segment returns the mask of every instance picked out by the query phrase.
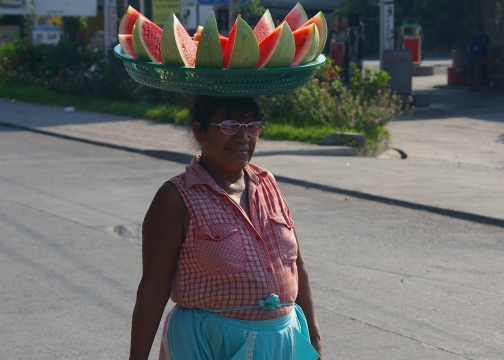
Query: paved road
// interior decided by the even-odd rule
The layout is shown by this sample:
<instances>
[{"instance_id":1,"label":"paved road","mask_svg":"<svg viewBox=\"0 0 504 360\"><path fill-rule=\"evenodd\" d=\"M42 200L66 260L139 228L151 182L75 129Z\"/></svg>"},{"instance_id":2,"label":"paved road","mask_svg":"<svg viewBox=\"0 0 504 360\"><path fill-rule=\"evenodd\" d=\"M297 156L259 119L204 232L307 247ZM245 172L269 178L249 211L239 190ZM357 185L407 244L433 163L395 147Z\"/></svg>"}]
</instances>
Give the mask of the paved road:
<instances>
[{"instance_id":1,"label":"paved road","mask_svg":"<svg viewBox=\"0 0 504 360\"><path fill-rule=\"evenodd\" d=\"M140 223L156 188L167 179L183 170L182 165L136 154L0 127L0 282L0 348L4 359L126 359L128 351L130 319L137 284L140 277ZM280 184L295 218L303 252L309 266L317 309L324 336L326 359L411 359L416 360L501 359L504 353L503 314L504 232L502 228L479 224L285 184ZM156 358L158 339L150 359Z\"/></svg>"}]
</instances>

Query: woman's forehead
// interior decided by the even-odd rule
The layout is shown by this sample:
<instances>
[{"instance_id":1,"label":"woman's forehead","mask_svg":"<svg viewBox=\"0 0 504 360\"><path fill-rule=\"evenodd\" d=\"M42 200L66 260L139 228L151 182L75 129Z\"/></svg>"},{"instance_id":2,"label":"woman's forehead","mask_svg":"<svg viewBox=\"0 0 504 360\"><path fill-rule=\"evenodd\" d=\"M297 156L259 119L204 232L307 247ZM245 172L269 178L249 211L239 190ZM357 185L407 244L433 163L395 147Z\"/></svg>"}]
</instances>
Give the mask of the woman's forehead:
<instances>
[{"instance_id":1,"label":"woman's forehead","mask_svg":"<svg viewBox=\"0 0 504 360\"><path fill-rule=\"evenodd\" d=\"M223 120L244 120L253 118L254 114L253 110L249 107L244 107L240 108L236 107L223 107L219 108L215 114L215 117L219 117Z\"/></svg>"}]
</instances>

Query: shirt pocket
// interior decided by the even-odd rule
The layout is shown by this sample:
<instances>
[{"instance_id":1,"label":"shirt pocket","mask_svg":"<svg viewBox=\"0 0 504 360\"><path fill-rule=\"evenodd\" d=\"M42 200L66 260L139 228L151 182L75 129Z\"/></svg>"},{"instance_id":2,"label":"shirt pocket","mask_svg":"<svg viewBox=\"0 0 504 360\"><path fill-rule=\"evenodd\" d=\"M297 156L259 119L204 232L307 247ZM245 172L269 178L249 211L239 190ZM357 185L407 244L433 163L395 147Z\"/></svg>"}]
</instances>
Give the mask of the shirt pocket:
<instances>
[{"instance_id":1,"label":"shirt pocket","mask_svg":"<svg viewBox=\"0 0 504 360\"><path fill-rule=\"evenodd\" d=\"M271 224L272 224L276 238L276 242L282 261L287 264L291 264L296 261L297 257L297 243L296 238L294 232L294 221L290 217L281 215L270 215Z\"/></svg>"},{"instance_id":2,"label":"shirt pocket","mask_svg":"<svg viewBox=\"0 0 504 360\"><path fill-rule=\"evenodd\" d=\"M195 230L195 235L194 248L199 262L204 271L210 274L220 275L236 273L245 270L246 266L246 261L243 240L239 230L235 224L215 224L213 225L203 226Z\"/></svg>"}]
</instances>

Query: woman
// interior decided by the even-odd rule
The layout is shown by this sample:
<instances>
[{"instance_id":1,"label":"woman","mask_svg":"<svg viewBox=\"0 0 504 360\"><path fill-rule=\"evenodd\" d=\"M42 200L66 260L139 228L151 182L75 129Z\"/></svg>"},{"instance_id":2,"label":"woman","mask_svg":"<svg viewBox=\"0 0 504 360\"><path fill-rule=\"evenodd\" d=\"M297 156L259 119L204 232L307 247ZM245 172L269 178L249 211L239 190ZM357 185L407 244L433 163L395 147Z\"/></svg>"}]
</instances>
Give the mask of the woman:
<instances>
[{"instance_id":1,"label":"woman","mask_svg":"<svg viewBox=\"0 0 504 360\"><path fill-rule=\"evenodd\" d=\"M250 163L262 126L262 113L254 99L230 99L195 96L191 110L192 132L201 149L201 156L195 158L182 174L173 178L161 187L154 198L143 223L143 275L138 288L137 299L133 315L130 359L147 359L165 306L170 297L178 305L167 315L159 359L183 360L220 359L299 359L308 360L321 358L320 332L315 315L307 271L299 249L289 210L271 173Z\"/></svg>"}]
</instances>

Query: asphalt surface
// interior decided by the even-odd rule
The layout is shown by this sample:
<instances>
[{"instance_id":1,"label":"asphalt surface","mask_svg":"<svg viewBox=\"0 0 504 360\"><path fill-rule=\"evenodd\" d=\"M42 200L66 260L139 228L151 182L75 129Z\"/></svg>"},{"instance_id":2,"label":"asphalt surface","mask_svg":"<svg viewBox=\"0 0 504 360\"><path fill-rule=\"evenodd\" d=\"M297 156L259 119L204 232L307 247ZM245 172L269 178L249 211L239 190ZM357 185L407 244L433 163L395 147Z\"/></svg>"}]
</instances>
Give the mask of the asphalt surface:
<instances>
[{"instance_id":1,"label":"asphalt surface","mask_svg":"<svg viewBox=\"0 0 504 360\"><path fill-rule=\"evenodd\" d=\"M439 73L444 63L440 64L435 76L413 77L413 88L416 93L428 94L431 98L431 106L418 109L412 117L403 117L388 126L392 135L392 146L408 156L402 160L399 151L390 150L375 158L358 157L354 148L308 145L297 142L260 140L253 162L265 167L282 181L344 194L393 204L504 227L504 106L501 101L504 90L484 88L480 93L472 93L460 86L446 86L446 74ZM186 127L169 124L160 124L144 120L79 111L67 112L61 108L24 103L0 98L0 124L135 152L187 164L195 153Z\"/></svg>"},{"instance_id":2,"label":"asphalt surface","mask_svg":"<svg viewBox=\"0 0 504 360\"><path fill-rule=\"evenodd\" d=\"M0 348L4 359L125 359L128 353L130 321L137 285L141 275L140 232L143 216L157 188L167 179L183 170L184 165L139 154L87 144L0 126L0 282ZM403 360L502 359L504 340L501 321L503 312L504 232L502 228L309 188L279 183L291 209L304 257L308 264L317 311L324 338L325 359L352 359ZM157 358L159 333L150 358Z\"/></svg>"}]
</instances>

